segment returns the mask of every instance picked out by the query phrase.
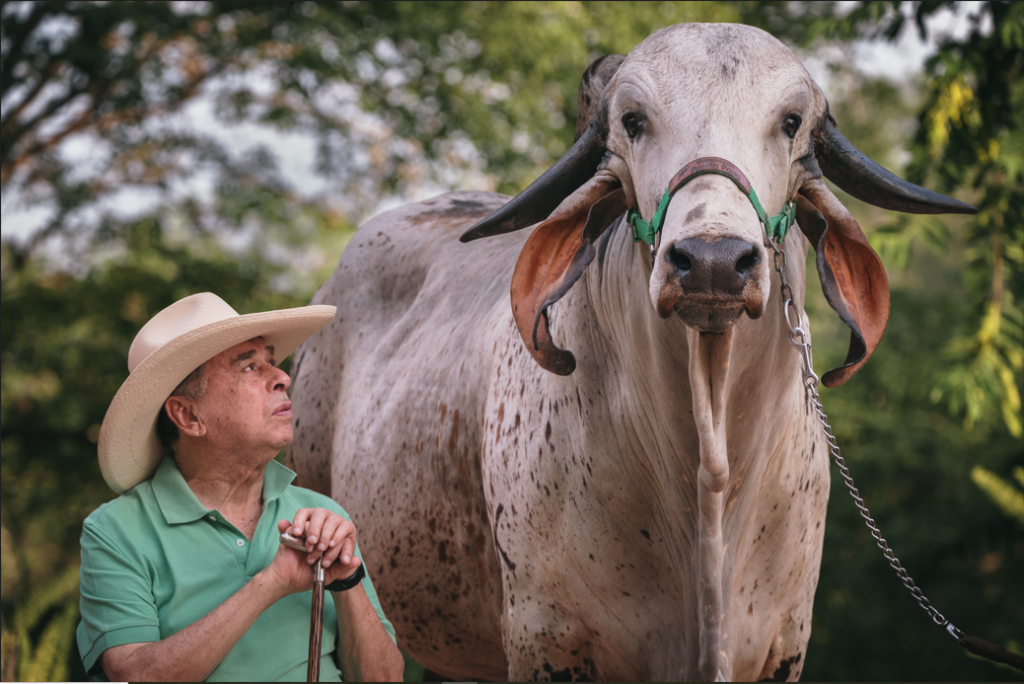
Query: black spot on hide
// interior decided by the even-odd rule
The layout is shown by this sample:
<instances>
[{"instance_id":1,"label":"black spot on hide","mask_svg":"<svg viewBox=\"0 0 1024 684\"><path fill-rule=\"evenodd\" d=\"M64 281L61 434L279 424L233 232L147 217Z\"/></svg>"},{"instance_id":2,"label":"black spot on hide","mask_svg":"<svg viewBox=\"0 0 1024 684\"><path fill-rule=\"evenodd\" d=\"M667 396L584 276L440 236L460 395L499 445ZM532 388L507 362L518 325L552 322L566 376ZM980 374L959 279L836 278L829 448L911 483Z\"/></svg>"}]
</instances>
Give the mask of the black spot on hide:
<instances>
[{"instance_id":1,"label":"black spot on hide","mask_svg":"<svg viewBox=\"0 0 1024 684\"><path fill-rule=\"evenodd\" d=\"M496 546L504 562L515 578L516 564L510 559L498 541L498 527L500 518L504 511L504 505L499 503L495 516L494 538Z\"/></svg>"},{"instance_id":2,"label":"black spot on hide","mask_svg":"<svg viewBox=\"0 0 1024 684\"><path fill-rule=\"evenodd\" d=\"M798 664L803 654L799 653L794 656L782 660L771 678L766 678L760 681L777 681L775 682L787 681L794 665Z\"/></svg>"},{"instance_id":3,"label":"black spot on hide","mask_svg":"<svg viewBox=\"0 0 1024 684\"><path fill-rule=\"evenodd\" d=\"M550 678L549 681L573 681L572 673L568 667L558 671L554 671L552 667L549 663L545 662L543 666L544 671L547 672Z\"/></svg>"},{"instance_id":4,"label":"black spot on hide","mask_svg":"<svg viewBox=\"0 0 1024 684\"><path fill-rule=\"evenodd\" d=\"M452 207L449 211L453 214L467 214L474 215L480 213L486 213L490 211L490 207L480 201L470 200L455 199L451 200Z\"/></svg>"},{"instance_id":5,"label":"black spot on hide","mask_svg":"<svg viewBox=\"0 0 1024 684\"><path fill-rule=\"evenodd\" d=\"M700 203L689 212L686 217L685 223L688 223L699 220L705 216L706 203Z\"/></svg>"},{"instance_id":6,"label":"black spot on hide","mask_svg":"<svg viewBox=\"0 0 1024 684\"><path fill-rule=\"evenodd\" d=\"M488 216L501 205L497 202L490 204L475 200L459 199L450 199L441 206L428 208L416 214L416 219L427 220L432 220L457 217L461 218L484 217Z\"/></svg>"}]
</instances>

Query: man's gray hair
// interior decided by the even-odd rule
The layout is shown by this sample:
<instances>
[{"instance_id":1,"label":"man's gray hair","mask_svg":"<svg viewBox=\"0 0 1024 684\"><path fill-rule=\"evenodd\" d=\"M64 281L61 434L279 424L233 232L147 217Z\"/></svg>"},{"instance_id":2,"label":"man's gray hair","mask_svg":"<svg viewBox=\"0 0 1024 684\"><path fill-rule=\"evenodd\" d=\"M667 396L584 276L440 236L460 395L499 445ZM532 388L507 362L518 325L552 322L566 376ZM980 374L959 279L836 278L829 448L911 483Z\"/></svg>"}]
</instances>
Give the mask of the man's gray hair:
<instances>
[{"instance_id":1,"label":"man's gray hair","mask_svg":"<svg viewBox=\"0 0 1024 684\"><path fill-rule=\"evenodd\" d=\"M179 396L192 401L197 401L204 396L207 386L206 379L203 371L205 363L195 369L169 394L167 398ZM157 419L156 432L161 443L169 452L173 453L173 447L180 437L178 428L168 416L165 408L162 406Z\"/></svg>"}]
</instances>

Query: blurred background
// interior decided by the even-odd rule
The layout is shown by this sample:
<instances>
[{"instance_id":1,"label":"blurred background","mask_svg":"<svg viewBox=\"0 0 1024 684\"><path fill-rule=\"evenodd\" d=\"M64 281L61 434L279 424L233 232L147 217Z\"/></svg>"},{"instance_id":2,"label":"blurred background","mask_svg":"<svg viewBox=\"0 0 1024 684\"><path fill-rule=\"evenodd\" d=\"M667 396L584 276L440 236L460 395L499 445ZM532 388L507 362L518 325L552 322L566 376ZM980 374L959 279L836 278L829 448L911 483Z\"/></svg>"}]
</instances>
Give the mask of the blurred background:
<instances>
[{"instance_id":1,"label":"blurred background","mask_svg":"<svg viewBox=\"0 0 1024 684\"><path fill-rule=\"evenodd\" d=\"M972 217L907 216L876 209L839 193L884 259L892 286L892 313L885 337L869 365L844 387L823 392L823 401L857 483L890 544L934 604L960 627L1021 654L1024 643L1024 457L1020 399L1024 358L1024 3L980 2L458 3L4 2L0 11L2 238L0 329L2 484L2 679L83 679L75 641L80 522L113 494L99 475L95 445L106 408L127 373L127 350L138 328L156 312L187 294L213 290L243 313L305 304L333 267L356 227L379 211L458 188L518 193L572 145L579 77L590 61L610 52L625 53L657 28L684 21L739 22L764 28L792 47L827 93L840 128L863 152L912 181L972 203L981 211ZM812 634L803 676L807 680L1009 680L1020 674L967 655L921 612L882 558L838 479L834 478ZM818 371L833 367L845 356L849 334L827 306L812 275L808 293ZM410 661L407 679L422 678L422 669Z\"/></svg>"}]
</instances>

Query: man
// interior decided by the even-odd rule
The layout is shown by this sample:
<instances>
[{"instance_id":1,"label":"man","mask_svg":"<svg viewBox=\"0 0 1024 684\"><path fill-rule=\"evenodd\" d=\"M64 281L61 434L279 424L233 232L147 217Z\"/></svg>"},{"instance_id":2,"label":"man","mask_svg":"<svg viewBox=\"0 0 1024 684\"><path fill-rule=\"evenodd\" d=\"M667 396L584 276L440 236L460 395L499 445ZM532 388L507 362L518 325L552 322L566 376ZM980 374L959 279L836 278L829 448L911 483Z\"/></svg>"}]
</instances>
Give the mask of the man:
<instances>
[{"instance_id":1,"label":"man","mask_svg":"<svg viewBox=\"0 0 1024 684\"><path fill-rule=\"evenodd\" d=\"M291 379L274 364L334 317L335 307L317 306L241 316L214 294L202 293L183 299L154 316L136 336L129 353L129 376L109 407L100 432L99 461L105 480L122 496L94 511L85 522L82 539L80 652L89 675L117 680L305 680L307 666L313 563L322 562L333 601L325 601L320 680L402 680L403 662L393 632L361 563L355 527L345 512L330 498L290 485L295 474L273 459L292 439L292 408L286 393ZM278 544L283 531L307 536L306 554Z\"/></svg>"}]
</instances>

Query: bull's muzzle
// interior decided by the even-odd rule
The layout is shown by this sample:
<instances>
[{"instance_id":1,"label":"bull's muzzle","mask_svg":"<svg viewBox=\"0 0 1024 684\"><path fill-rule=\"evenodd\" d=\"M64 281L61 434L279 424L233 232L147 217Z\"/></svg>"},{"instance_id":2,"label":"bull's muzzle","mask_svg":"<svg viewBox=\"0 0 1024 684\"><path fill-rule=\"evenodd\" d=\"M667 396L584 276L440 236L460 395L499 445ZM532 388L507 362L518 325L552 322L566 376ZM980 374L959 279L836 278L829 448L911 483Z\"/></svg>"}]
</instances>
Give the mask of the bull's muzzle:
<instances>
[{"instance_id":1,"label":"bull's muzzle","mask_svg":"<svg viewBox=\"0 0 1024 684\"><path fill-rule=\"evenodd\" d=\"M667 246L662 256L673 271L659 293L657 308L659 315L665 319L675 311L687 325L706 332L721 332L732 326L745 311L752 318L760 317L763 309L762 289L759 285L759 279L766 276L761 247L737 238L706 239L702 238L689 238Z\"/></svg>"}]
</instances>

